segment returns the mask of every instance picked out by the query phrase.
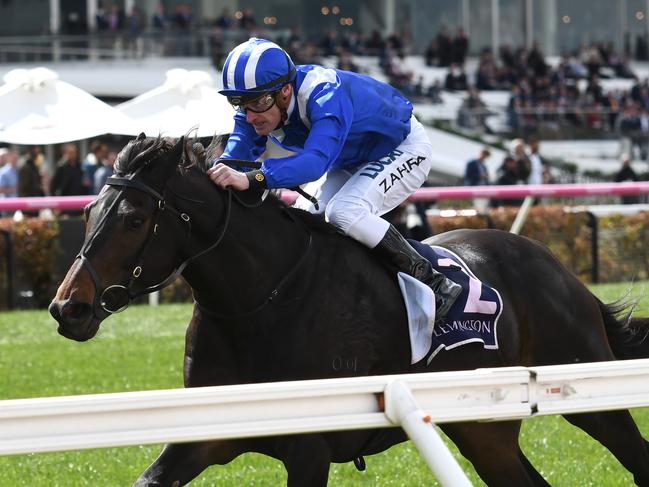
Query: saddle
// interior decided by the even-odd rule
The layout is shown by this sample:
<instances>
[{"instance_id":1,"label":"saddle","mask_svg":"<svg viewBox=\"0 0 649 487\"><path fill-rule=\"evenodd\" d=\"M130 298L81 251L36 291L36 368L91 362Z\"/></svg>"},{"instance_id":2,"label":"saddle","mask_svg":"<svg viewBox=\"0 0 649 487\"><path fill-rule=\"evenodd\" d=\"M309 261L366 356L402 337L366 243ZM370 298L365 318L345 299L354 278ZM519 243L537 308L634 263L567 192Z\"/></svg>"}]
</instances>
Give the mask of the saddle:
<instances>
[{"instance_id":1,"label":"saddle","mask_svg":"<svg viewBox=\"0 0 649 487\"><path fill-rule=\"evenodd\" d=\"M399 283L407 310L411 345L411 364L416 363L428 356L427 365L443 349L449 350L470 343L482 343L485 349L498 349L497 334L497 324L502 311L502 298L496 289L488 286L477 278L465 262L451 250L437 246L430 246L410 239L409 243L424 257L429 260L434 268L462 287L462 292L444 318L436 322L433 303L434 297L429 287L414 278L403 273L399 273Z\"/></svg>"}]
</instances>

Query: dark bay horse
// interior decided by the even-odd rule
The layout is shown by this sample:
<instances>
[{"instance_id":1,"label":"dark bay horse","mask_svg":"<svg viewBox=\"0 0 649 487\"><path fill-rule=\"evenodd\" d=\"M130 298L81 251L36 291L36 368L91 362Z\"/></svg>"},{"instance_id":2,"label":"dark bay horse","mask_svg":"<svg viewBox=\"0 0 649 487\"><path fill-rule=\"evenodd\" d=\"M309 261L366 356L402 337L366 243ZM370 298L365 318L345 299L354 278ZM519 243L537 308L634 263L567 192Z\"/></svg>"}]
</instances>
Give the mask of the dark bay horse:
<instances>
[{"instance_id":1,"label":"dark bay horse","mask_svg":"<svg viewBox=\"0 0 649 487\"><path fill-rule=\"evenodd\" d=\"M186 387L520 365L528 366L647 357L649 347L643 344L649 324L648 319L630 319L628 308L603 304L540 243L497 230L459 230L442 234L425 242L448 247L464 259L480 279L500 291L504 307L498 328L499 350L487 350L474 343L438 354L428 367L425 359L411 367L406 314L394 271L384 267L368 249L336 232L319 218L289 207L270 194L265 200L215 187L205 174L205 150L191 141L139 137L122 149L112 178L95 201L86 208L87 227L85 241L49 309L62 336L82 342L95 336L103 319L125 307L133 297L161 288L181 273L194 290L195 306L186 334L184 381ZM326 486L331 462L347 462L382 451L406 439L401 428L170 444L136 482L137 486L174 486L187 484L210 465L227 463L243 452L260 452L284 462L290 486ZM486 483L497 487L548 485L518 448L520 421L450 424L441 426ZM627 410L570 415L565 418L602 443L634 476L636 484L649 486L649 449Z\"/></svg>"}]
</instances>

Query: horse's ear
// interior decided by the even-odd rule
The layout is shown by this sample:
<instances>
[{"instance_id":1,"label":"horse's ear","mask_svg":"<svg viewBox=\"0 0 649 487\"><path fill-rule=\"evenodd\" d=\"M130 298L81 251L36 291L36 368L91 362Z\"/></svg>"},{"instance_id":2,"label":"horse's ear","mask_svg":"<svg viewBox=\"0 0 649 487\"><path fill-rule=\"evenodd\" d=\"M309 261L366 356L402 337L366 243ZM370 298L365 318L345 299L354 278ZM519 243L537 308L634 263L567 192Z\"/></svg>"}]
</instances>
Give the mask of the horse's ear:
<instances>
[{"instance_id":1,"label":"horse's ear","mask_svg":"<svg viewBox=\"0 0 649 487\"><path fill-rule=\"evenodd\" d=\"M146 136L144 132L142 132L136 137L136 141L140 141L146 139Z\"/></svg>"},{"instance_id":2,"label":"horse's ear","mask_svg":"<svg viewBox=\"0 0 649 487\"><path fill-rule=\"evenodd\" d=\"M172 152L174 161L176 162L176 166L180 165L186 157L186 138L183 134L177 141L171 152Z\"/></svg>"},{"instance_id":3,"label":"horse's ear","mask_svg":"<svg viewBox=\"0 0 649 487\"><path fill-rule=\"evenodd\" d=\"M172 148L167 154L167 156L164 161L163 168L163 177L165 181L173 175L182 161L184 156L185 146L185 137L181 136Z\"/></svg>"}]
</instances>

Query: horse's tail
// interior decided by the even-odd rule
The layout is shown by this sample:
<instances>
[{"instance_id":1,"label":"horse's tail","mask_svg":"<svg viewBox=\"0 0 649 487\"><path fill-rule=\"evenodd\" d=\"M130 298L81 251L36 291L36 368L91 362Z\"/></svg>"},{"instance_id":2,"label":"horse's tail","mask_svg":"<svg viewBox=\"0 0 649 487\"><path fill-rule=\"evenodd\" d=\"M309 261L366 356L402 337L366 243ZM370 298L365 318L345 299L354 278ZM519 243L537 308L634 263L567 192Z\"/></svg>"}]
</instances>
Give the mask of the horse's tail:
<instances>
[{"instance_id":1,"label":"horse's tail","mask_svg":"<svg viewBox=\"0 0 649 487\"><path fill-rule=\"evenodd\" d=\"M607 304L602 303L598 298L598 303L601 311L610 345L616 358L621 360L628 359L632 359L649 358L649 318L633 318L632 315L636 307L636 303L624 299Z\"/></svg>"}]
</instances>

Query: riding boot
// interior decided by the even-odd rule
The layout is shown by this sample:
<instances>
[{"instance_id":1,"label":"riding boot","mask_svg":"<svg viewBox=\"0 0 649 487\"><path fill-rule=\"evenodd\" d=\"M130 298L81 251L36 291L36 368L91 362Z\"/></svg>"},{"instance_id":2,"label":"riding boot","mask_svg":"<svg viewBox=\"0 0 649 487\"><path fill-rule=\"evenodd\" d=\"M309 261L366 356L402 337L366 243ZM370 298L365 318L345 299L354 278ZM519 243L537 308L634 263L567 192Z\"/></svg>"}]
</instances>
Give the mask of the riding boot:
<instances>
[{"instance_id":1,"label":"riding boot","mask_svg":"<svg viewBox=\"0 0 649 487\"><path fill-rule=\"evenodd\" d=\"M414 277L428 285L434 292L436 308L436 321L444 317L460 294L462 290L460 285L450 280L443 274L434 269L428 260L421 256L407 241L394 226L391 225L383 238L375 248L380 256L402 271Z\"/></svg>"}]
</instances>

